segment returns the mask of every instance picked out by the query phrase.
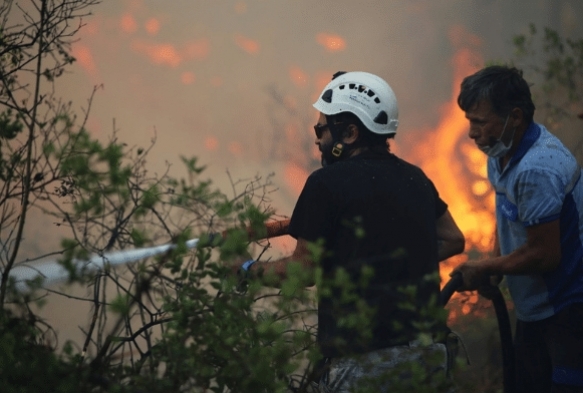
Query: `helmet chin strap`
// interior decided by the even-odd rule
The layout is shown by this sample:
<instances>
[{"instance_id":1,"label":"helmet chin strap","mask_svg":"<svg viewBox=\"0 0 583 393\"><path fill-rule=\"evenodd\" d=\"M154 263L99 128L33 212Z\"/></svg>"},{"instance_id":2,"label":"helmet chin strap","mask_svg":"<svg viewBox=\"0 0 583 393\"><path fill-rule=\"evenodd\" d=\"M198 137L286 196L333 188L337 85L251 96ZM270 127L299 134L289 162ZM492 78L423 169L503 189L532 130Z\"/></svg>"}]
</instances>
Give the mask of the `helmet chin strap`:
<instances>
[{"instance_id":1,"label":"helmet chin strap","mask_svg":"<svg viewBox=\"0 0 583 393\"><path fill-rule=\"evenodd\" d=\"M330 165L336 162L341 160L345 154L345 145L339 141L324 145L321 145L322 158L321 162L323 167Z\"/></svg>"},{"instance_id":2,"label":"helmet chin strap","mask_svg":"<svg viewBox=\"0 0 583 393\"><path fill-rule=\"evenodd\" d=\"M321 147L322 151L322 166L327 166L350 156L350 152L354 150L356 146L344 144L341 140L342 132L339 125L335 123L331 116L326 115L327 122L332 139L331 143Z\"/></svg>"}]
</instances>

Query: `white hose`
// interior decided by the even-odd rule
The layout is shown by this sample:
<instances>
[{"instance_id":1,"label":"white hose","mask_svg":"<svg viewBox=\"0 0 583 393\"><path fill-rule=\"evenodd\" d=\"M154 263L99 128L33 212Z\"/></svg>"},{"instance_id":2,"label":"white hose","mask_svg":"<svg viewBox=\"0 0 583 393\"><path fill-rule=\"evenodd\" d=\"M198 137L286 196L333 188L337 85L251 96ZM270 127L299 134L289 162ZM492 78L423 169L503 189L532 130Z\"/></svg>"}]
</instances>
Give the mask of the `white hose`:
<instances>
[{"instance_id":1,"label":"white hose","mask_svg":"<svg viewBox=\"0 0 583 393\"><path fill-rule=\"evenodd\" d=\"M43 278L42 286L46 287L66 281L69 276L69 272L56 260L47 261L31 264L22 263L17 265L12 268L9 274L10 278L15 280L15 286L18 292L23 292L27 291L29 287L26 282L39 277ZM106 253L102 255L93 255L86 261L76 261L76 267L79 272L83 271L90 272L101 270L107 265L114 267L123 265L143 259L162 254L175 247L174 243L157 246L130 250L126 250ZM197 246L199 239L191 239L186 242L186 248L191 249Z\"/></svg>"}]
</instances>

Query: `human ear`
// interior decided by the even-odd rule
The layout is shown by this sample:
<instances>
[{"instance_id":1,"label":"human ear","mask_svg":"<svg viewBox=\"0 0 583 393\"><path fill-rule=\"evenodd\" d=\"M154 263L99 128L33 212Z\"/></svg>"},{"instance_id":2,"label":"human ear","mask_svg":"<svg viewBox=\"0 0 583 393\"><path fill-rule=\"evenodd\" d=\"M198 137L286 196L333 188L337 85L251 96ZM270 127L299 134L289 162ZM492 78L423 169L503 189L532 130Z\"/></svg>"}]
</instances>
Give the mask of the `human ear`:
<instances>
[{"instance_id":1,"label":"human ear","mask_svg":"<svg viewBox=\"0 0 583 393\"><path fill-rule=\"evenodd\" d=\"M516 107L511 110L510 114L510 118L511 126L514 128L518 127L523 121L524 117L524 114L521 108Z\"/></svg>"},{"instance_id":2,"label":"human ear","mask_svg":"<svg viewBox=\"0 0 583 393\"><path fill-rule=\"evenodd\" d=\"M343 143L347 144L351 144L355 142L358 139L359 135L359 131L358 127L354 124L349 124L346 128L343 134Z\"/></svg>"}]
</instances>

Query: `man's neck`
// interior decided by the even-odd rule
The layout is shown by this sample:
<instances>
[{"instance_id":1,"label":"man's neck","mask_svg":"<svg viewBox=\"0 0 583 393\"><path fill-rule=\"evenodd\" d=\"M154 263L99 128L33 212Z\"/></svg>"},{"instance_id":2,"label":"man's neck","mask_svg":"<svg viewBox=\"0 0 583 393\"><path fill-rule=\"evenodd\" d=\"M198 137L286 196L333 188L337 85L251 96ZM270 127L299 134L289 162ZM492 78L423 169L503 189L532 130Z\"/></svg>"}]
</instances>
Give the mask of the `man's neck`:
<instances>
[{"instance_id":1,"label":"man's neck","mask_svg":"<svg viewBox=\"0 0 583 393\"><path fill-rule=\"evenodd\" d=\"M362 147L362 146L351 151L349 156L348 157L348 158L357 156L358 155L363 153L364 152L370 150L366 147Z\"/></svg>"},{"instance_id":2,"label":"man's neck","mask_svg":"<svg viewBox=\"0 0 583 393\"><path fill-rule=\"evenodd\" d=\"M500 160L501 169L503 170L508 164L516 152L529 125L530 124L520 124L516 130L513 138L512 147L508 153L503 157Z\"/></svg>"}]
</instances>

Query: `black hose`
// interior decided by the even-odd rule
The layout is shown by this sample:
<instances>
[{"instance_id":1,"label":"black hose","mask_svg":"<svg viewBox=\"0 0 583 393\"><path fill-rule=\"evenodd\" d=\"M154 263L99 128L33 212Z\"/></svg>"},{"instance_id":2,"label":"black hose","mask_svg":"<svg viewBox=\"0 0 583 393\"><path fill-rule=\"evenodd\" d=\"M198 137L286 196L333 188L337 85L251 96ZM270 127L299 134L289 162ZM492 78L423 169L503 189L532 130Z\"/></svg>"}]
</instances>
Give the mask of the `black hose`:
<instances>
[{"instance_id":1,"label":"black hose","mask_svg":"<svg viewBox=\"0 0 583 393\"><path fill-rule=\"evenodd\" d=\"M512 334L510 320L505 300L498 286L491 286L487 288L487 298L492 301L498 323L502 354L503 379L504 393L516 393L515 361ZM444 287L440 293L439 301L442 306L445 306L456 290L460 288L463 284L463 276L459 273L452 276L452 277Z\"/></svg>"},{"instance_id":2,"label":"black hose","mask_svg":"<svg viewBox=\"0 0 583 393\"><path fill-rule=\"evenodd\" d=\"M463 276L459 273L452 276L452 277L440 292L439 300L441 305L444 306L446 305L456 290L463 285Z\"/></svg>"},{"instance_id":3,"label":"black hose","mask_svg":"<svg viewBox=\"0 0 583 393\"><path fill-rule=\"evenodd\" d=\"M503 377L504 393L513 393L517 391L516 384L515 357L510 320L505 300L498 286L492 286L492 296L489 297L493 304L497 318L500 338L502 351Z\"/></svg>"}]
</instances>

